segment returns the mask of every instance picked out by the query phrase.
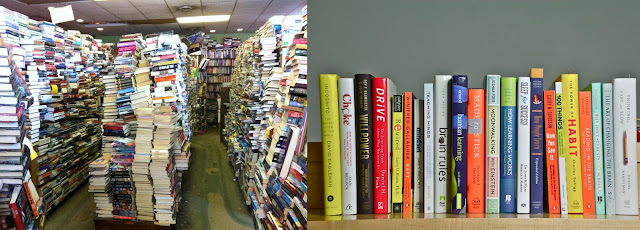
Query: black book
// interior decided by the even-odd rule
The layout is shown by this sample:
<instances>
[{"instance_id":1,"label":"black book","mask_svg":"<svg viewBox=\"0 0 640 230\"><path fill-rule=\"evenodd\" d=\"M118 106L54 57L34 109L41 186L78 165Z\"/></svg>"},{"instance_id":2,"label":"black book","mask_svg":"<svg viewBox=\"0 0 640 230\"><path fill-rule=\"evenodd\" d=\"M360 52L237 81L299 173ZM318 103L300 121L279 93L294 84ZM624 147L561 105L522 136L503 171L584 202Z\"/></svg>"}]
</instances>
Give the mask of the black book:
<instances>
[{"instance_id":1,"label":"black book","mask_svg":"<svg viewBox=\"0 0 640 230\"><path fill-rule=\"evenodd\" d=\"M356 163L357 169L356 173L357 185L357 214L373 214L373 133L372 88L372 82L373 76L369 74L356 74L354 79L355 83L355 94L358 96L355 98L356 108L355 112L356 118L356 145L357 159Z\"/></svg>"}]
</instances>

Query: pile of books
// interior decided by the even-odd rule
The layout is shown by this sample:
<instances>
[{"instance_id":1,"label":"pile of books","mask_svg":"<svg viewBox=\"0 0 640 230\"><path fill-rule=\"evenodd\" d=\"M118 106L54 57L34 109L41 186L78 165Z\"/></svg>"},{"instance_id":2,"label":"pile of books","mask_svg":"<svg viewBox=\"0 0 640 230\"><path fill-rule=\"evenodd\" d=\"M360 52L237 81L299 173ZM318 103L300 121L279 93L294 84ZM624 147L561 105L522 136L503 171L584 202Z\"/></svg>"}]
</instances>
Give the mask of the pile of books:
<instances>
[{"instance_id":1,"label":"pile of books","mask_svg":"<svg viewBox=\"0 0 640 230\"><path fill-rule=\"evenodd\" d=\"M179 133L176 124L178 120L178 114L172 112L168 106L162 106L154 116L154 123L156 126L151 154L152 161L150 166L151 176L153 179L153 187L154 191L156 223L160 225L164 225L175 224L174 195L174 186L176 181L175 163L170 150L176 140Z\"/></svg>"},{"instance_id":2,"label":"pile of books","mask_svg":"<svg viewBox=\"0 0 640 230\"><path fill-rule=\"evenodd\" d=\"M109 175L109 171L111 159L109 156L102 156L97 159L90 164L90 174L91 176L89 180L90 185L89 188L89 192L93 193L94 199L96 206L96 212L99 218L113 218L112 210L113 211L112 197L111 195L112 191L111 178Z\"/></svg>"},{"instance_id":3,"label":"pile of books","mask_svg":"<svg viewBox=\"0 0 640 230\"><path fill-rule=\"evenodd\" d=\"M131 177L131 168L133 160L134 160L135 146L134 140L125 137L114 140L113 145L113 152L111 155L111 162L109 174L111 178L111 185L113 189L113 218L117 219L132 220L136 220L136 211L134 199L135 197L135 189Z\"/></svg>"},{"instance_id":4,"label":"pile of books","mask_svg":"<svg viewBox=\"0 0 640 230\"><path fill-rule=\"evenodd\" d=\"M154 108L149 106L147 101L147 107L137 108L134 110L137 117L138 127L135 143L136 148L132 168L132 176L136 191L136 197L135 201L139 220L148 221L154 221L153 190L151 182L149 167L151 160L151 154L154 129ZM149 94L147 94L148 100L150 100Z\"/></svg>"}]
</instances>

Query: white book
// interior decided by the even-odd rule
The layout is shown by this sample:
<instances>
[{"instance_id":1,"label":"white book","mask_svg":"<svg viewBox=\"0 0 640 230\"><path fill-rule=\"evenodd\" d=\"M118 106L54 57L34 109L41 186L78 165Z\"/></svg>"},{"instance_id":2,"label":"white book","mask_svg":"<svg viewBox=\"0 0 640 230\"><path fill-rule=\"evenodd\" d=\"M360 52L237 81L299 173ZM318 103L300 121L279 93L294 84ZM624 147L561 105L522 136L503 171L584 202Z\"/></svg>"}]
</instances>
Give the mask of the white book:
<instances>
[{"instance_id":1,"label":"white book","mask_svg":"<svg viewBox=\"0 0 640 230\"><path fill-rule=\"evenodd\" d=\"M561 214L568 214L567 188L566 173L566 158L559 153L558 156L558 163L560 196ZM555 93L556 97L562 93L562 82L555 82ZM561 114L556 114L557 121L561 122L562 119ZM557 144L558 143L563 140L557 140ZM558 151L563 151L562 149L558 149Z\"/></svg>"},{"instance_id":2,"label":"white book","mask_svg":"<svg viewBox=\"0 0 640 230\"><path fill-rule=\"evenodd\" d=\"M436 75L434 83L434 125L435 134L434 143L436 151L435 154L436 171L435 194L436 201L435 206L435 213L446 213L450 202L448 200L447 188L448 168L448 164L447 160L450 153L449 139L450 131L449 122L451 118L450 100L450 91L452 76L450 75Z\"/></svg>"},{"instance_id":3,"label":"white book","mask_svg":"<svg viewBox=\"0 0 640 230\"><path fill-rule=\"evenodd\" d=\"M356 148L355 111L354 82L354 78L340 78L338 81L338 88L340 104L341 118L341 133L342 155L343 193L342 192L343 204L343 214L357 214L357 199L356 176Z\"/></svg>"},{"instance_id":4,"label":"white book","mask_svg":"<svg viewBox=\"0 0 640 230\"><path fill-rule=\"evenodd\" d=\"M487 107L486 114L486 167L486 192L485 190L486 201L485 205L486 209L486 213L499 213L500 202L499 198L500 178L500 127L500 115L501 111L500 92L500 75L487 75L485 83Z\"/></svg>"},{"instance_id":5,"label":"white book","mask_svg":"<svg viewBox=\"0 0 640 230\"><path fill-rule=\"evenodd\" d=\"M296 155L295 151L296 151L299 138L300 138L300 128L295 126L288 126L291 130L291 136L285 157L284 161L280 170L279 176L283 179L286 179L289 174L294 154L295 155Z\"/></svg>"},{"instance_id":6,"label":"white book","mask_svg":"<svg viewBox=\"0 0 640 230\"><path fill-rule=\"evenodd\" d=\"M530 77L518 77L518 98L517 111L518 115L517 136L517 163L518 161L517 170L517 213L530 213L530 143L531 133L530 122L531 86Z\"/></svg>"},{"instance_id":7,"label":"white book","mask_svg":"<svg viewBox=\"0 0 640 230\"><path fill-rule=\"evenodd\" d=\"M424 166L423 164L424 172L424 213L434 213L435 198L434 197L434 178L435 174L434 169L435 164L434 163L434 130L433 117L434 107L433 103L434 91L433 83L424 83L424 113L423 138L423 143L424 145L422 150L424 154Z\"/></svg>"},{"instance_id":8,"label":"white book","mask_svg":"<svg viewBox=\"0 0 640 230\"><path fill-rule=\"evenodd\" d=\"M613 82L613 140L615 179L616 215L638 215L638 197L636 137L637 139L636 104L636 78L615 78Z\"/></svg>"},{"instance_id":9,"label":"white book","mask_svg":"<svg viewBox=\"0 0 640 230\"><path fill-rule=\"evenodd\" d=\"M423 157L422 146L423 148L422 129L421 125L423 118L421 119L420 115L424 108L422 104L419 99L414 99L413 106L414 106L413 113L413 134L414 138L413 145L413 177L412 175L413 183L413 212L418 213L423 212L423 205L424 195L423 190L424 186L423 182L424 180Z\"/></svg>"},{"instance_id":10,"label":"white book","mask_svg":"<svg viewBox=\"0 0 640 230\"><path fill-rule=\"evenodd\" d=\"M605 199L606 215L615 215L616 213L615 175L614 165L613 142L613 88L611 83L602 83L603 125L603 150L604 160L605 182Z\"/></svg>"}]
</instances>

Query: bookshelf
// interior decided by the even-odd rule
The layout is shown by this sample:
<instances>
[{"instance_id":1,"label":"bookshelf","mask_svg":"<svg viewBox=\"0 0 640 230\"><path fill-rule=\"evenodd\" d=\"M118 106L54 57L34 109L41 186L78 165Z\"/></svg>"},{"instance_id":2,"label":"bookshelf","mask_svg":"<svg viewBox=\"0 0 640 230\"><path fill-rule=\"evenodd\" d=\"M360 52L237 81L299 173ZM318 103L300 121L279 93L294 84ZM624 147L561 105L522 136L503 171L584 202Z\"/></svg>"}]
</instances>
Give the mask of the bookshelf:
<instances>
[{"instance_id":1,"label":"bookshelf","mask_svg":"<svg viewBox=\"0 0 640 230\"><path fill-rule=\"evenodd\" d=\"M225 38L219 43L215 40L210 40L205 55L209 60L204 71L206 81L205 96L207 101L206 112L208 115L206 120L208 125L211 125L221 127L222 124L219 124L219 117L224 106L223 104L219 102L222 97L223 89L230 87L231 77L235 62L236 56L236 48L241 44L241 40L238 38Z\"/></svg>"}]
</instances>

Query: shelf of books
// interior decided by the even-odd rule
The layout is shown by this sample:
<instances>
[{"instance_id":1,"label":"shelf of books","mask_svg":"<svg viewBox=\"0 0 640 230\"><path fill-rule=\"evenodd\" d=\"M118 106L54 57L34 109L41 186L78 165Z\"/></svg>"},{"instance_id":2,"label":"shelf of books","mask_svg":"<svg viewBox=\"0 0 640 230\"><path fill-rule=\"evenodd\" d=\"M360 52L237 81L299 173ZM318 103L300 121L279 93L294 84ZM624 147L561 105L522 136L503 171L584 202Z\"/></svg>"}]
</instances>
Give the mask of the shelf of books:
<instances>
[{"instance_id":1,"label":"shelf of books","mask_svg":"<svg viewBox=\"0 0 640 230\"><path fill-rule=\"evenodd\" d=\"M393 83L392 79L363 74L342 78L335 74L319 74L322 133L322 143L312 148L317 157L310 166L314 181L323 177L324 187L317 181L314 188L323 187L323 192L312 197L315 210L309 226L320 228L360 228L383 229L395 226L462 228L473 226L479 228L502 228L511 224L531 229L542 228L621 228L639 225L636 108L636 78L615 78L608 82L595 82L580 90L578 74L563 74L554 80L551 89L543 89L545 79L543 68L531 68L529 77L509 77L497 75L486 75L484 86L470 86L467 75L438 75L424 84L424 92L401 92Z\"/></svg>"},{"instance_id":2,"label":"shelf of books","mask_svg":"<svg viewBox=\"0 0 640 230\"><path fill-rule=\"evenodd\" d=\"M307 217L306 132L306 39L302 17L287 17L277 16L272 18L238 49L236 64L231 79L232 83L230 109L225 118L226 125L225 132L230 161L235 171L236 179L255 218L256 229L288 228L306 228Z\"/></svg>"},{"instance_id":3,"label":"shelf of books","mask_svg":"<svg viewBox=\"0 0 640 230\"><path fill-rule=\"evenodd\" d=\"M206 120L207 116L206 109L206 99L199 96L199 92L198 90L202 85L207 86L203 79L206 79L206 72L202 69L207 67L202 65L208 63L208 60L205 55L207 51L207 44L209 40L209 36L202 32L197 32L187 37L190 43L188 53L189 51L189 77L185 82L187 86L187 90L190 99L187 107L190 117L189 116L190 125L194 134L203 134L207 128Z\"/></svg>"},{"instance_id":4,"label":"shelf of books","mask_svg":"<svg viewBox=\"0 0 640 230\"><path fill-rule=\"evenodd\" d=\"M220 44L215 40L209 41L206 53L207 60L205 72L206 74L206 88L205 97L207 100L207 123L210 125L217 126L220 119L223 106L221 102L222 95L220 94L225 93L224 88L230 88L231 76L236 56L236 48L241 44L241 40L238 38L224 38Z\"/></svg>"}]
</instances>

